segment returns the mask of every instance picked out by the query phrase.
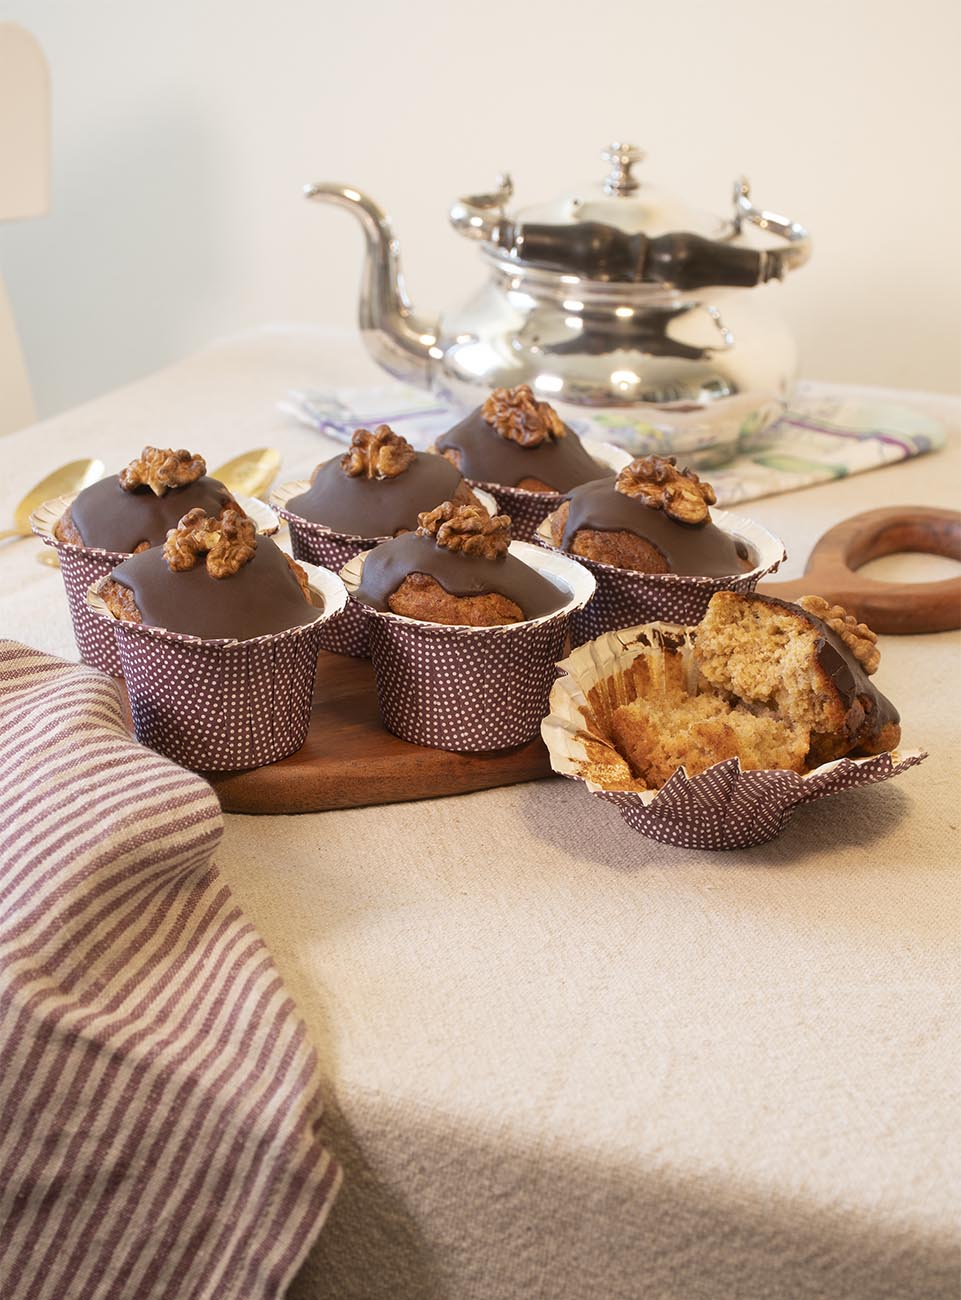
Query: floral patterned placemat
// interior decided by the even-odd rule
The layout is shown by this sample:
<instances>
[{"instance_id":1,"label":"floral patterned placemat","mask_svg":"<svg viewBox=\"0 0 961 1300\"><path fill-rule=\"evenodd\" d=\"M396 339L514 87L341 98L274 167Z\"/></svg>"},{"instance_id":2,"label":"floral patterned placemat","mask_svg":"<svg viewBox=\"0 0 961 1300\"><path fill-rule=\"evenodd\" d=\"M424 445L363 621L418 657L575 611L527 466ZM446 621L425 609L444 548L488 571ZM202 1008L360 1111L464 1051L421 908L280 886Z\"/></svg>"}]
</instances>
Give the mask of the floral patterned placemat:
<instances>
[{"instance_id":1,"label":"floral patterned placemat","mask_svg":"<svg viewBox=\"0 0 961 1300\"><path fill-rule=\"evenodd\" d=\"M718 421L706 422L712 408L680 415L669 408L577 414L569 420L579 434L620 445L634 454L676 454L699 469L709 469L719 503L726 506L852 475L941 448L946 436L940 422L896 401L851 394L850 390L818 383L800 384L793 401L767 430L759 431L755 400L747 401L748 413L739 415L736 402L719 432ZM347 442L356 427L387 423L423 450L462 413L428 392L399 383L377 387L290 392L280 408L327 435Z\"/></svg>"}]
</instances>

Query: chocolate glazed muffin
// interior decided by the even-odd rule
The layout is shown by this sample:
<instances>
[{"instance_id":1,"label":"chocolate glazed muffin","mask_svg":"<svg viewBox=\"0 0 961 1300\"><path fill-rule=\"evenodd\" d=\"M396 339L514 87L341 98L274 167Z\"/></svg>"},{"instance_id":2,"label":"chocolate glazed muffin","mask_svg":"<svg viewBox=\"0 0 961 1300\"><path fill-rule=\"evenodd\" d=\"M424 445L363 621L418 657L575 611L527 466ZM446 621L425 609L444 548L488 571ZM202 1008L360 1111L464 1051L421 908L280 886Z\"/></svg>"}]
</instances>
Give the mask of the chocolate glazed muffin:
<instances>
[{"instance_id":1,"label":"chocolate glazed muffin","mask_svg":"<svg viewBox=\"0 0 961 1300\"><path fill-rule=\"evenodd\" d=\"M185 450L161 449L146 445L139 457L116 475L95 483L80 493L57 522L54 531L55 538L65 543L125 553L137 553L163 544L168 532L189 510L199 508L210 518L220 517L228 508L239 512L240 508L224 484L206 475L206 465L203 457Z\"/></svg>"},{"instance_id":2,"label":"chocolate glazed muffin","mask_svg":"<svg viewBox=\"0 0 961 1300\"><path fill-rule=\"evenodd\" d=\"M610 476L576 487L549 519L551 538L555 546L572 554L615 567L645 573L717 577L747 572L755 566L756 558L745 543L713 525L708 507L716 502L714 490L691 470L678 470L675 458L648 457L635 459L615 477Z\"/></svg>"},{"instance_id":3,"label":"chocolate glazed muffin","mask_svg":"<svg viewBox=\"0 0 961 1300\"><path fill-rule=\"evenodd\" d=\"M459 506L448 500L434 510L420 514L417 531L384 543L367 554L356 599L378 610L428 622L482 627L512 624L551 613L565 605L570 594L509 553L511 535L510 520L506 515L489 516L481 506Z\"/></svg>"},{"instance_id":4,"label":"chocolate glazed muffin","mask_svg":"<svg viewBox=\"0 0 961 1300\"><path fill-rule=\"evenodd\" d=\"M386 425L380 425L373 433L363 428L354 431L349 452L316 466L309 491L287 500L286 507L292 513L337 532L360 537L394 536L414 530L420 513L433 507L438 501L449 500L457 504L479 504L455 464L433 453L420 453Z\"/></svg>"},{"instance_id":5,"label":"chocolate glazed muffin","mask_svg":"<svg viewBox=\"0 0 961 1300\"><path fill-rule=\"evenodd\" d=\"M228 509L219 517L208 517L200 507L189 511L168 534L163 547L150 548L120 563L99 590L101 597L116 618L203 638L248 640L312 622L317 618L305 571L268 538L257 535L255 522L240 512Z\"/></svg>"},{"instance_id":6,"label":"chocolate glazed muffin","mask_svg":"<svg viewBox=\"0 0 961 1300\"><path fill-rule=\"evenodd\" d=\"M579 439L547 402L537 400L528 384L495 389L481 406L436 441L436 449L456 466L465 477L482 485L486 483L538 492L563 492L603 475L605 468L588 454Z\"/></svg>"}]
</instances>

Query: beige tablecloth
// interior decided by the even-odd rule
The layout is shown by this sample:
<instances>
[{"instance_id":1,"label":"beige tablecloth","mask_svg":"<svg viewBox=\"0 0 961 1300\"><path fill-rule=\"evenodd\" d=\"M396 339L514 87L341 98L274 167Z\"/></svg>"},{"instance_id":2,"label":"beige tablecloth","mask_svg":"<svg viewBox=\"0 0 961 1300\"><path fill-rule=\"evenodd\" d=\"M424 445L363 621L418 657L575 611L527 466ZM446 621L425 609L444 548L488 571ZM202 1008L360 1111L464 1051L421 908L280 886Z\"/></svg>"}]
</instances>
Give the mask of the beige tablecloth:
<instances>
[{"instance_id":1,"label":"beige tablecloth","mask_svg":"<svg viewBox=\"0 0 961 1300\"><path fill-rule=\"evenodd\" d=\"M329 1140L346 1173L329 1225L290 1293L299 1300L489 1300L642 1297L646 1300L956 1297L957 1293L957 1038L959 634L883 639L878 683L902 708L905 744L929 748L928 762L895 781L801 809L779 840L746 853L712 854L669 849L630 832L614 810L560 779L452 799L291 818L230 818L218 864L270 947L315 1039L327 1085ZM319 331L278 329L231 341L140 383L5 440L0 515L51 465L95 453L115 469L146 441L197 447L213 465L242 448L270 443L284 449L284 477L297 477L335 448L274 411L285 388L377 379L354 341ZM799 573L813 540L840 518L880 504L958 504L958 408L951 399L899 394L950 421L948 452L753 505L749 513L784 537L791 557L784 576ZM37 542L0 549L0 633L73 658L75 654L58 574L35 563ZM946 561L878 561L878 573L946 573Z\"/></svg>"}]
</instances>

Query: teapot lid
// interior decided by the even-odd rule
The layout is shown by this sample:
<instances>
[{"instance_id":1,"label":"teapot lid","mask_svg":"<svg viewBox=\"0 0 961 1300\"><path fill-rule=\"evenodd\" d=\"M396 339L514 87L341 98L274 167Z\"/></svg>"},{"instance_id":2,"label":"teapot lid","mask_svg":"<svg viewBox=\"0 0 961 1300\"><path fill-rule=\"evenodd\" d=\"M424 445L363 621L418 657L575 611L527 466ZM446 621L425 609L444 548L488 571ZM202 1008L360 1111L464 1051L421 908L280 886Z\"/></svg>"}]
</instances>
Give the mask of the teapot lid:
<instances>
[{"instance_id":1,"label":"teapot lid","mask_svg":"<svg viewBox=\"0 0 961 1300\"><path fill-rule=\"evenodd\" d=\"M736 233L734 222L693 208L675 195L634 175L632 169L646 157L645 151L628 143L614 142L601 151L601 158L610 165L607 175L601 180L587 183L547 203L530 206L519 211L512 219L518 224L563 226L594 222L617 228L628 234L644 234L652 237L675 232L689 232L716 240L728 239Z\"/></svg>"},{"instance_id":2,"label":"teapot lid","mask_svg":"<svg viewBox=\"0 0 961 1300\"><path fill-rule=\"evenodd\" d=\"M508 212L514 188L509 176L500 177L495 191L456 199L448 214L456 231L468 238L483 241L485 253L505 267L606 282L637 283L652 282L684 289L722 285L748 287L781 276L788 270L803 264L811 252L808 231L792 219L753 206L745 177L735 181L733 214L729 220L698 210L634 175L631 169L645 157L641 149L616 141L601 153L611 167L606 177L548 203ZM745 221L756 227L761 248L746 247L740 237Z\"/></svg>"}]
</instances>

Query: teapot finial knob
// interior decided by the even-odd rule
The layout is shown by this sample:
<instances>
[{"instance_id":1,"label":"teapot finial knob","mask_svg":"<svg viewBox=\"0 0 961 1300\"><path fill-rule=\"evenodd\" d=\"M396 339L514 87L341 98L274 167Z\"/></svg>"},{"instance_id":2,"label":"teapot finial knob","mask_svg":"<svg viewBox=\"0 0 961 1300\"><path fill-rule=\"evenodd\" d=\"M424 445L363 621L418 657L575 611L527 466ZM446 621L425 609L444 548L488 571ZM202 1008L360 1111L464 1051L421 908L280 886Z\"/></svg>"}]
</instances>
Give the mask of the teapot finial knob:
<instances>
[{"instance_id":1,"label":"teapot finial knob","mask_svg":"<svg viewBox=\"0 0 961 1300\"><path fill-rule=\"evenodd\" d=\"M636 190L640 183L631 173L632 165L645 159L645 151L628 143L614 142L601 152L602 159L611 163L611 170L605 179L603 185L605 193L612 195L626 195Z\"/></svg>"}]
</instances>

